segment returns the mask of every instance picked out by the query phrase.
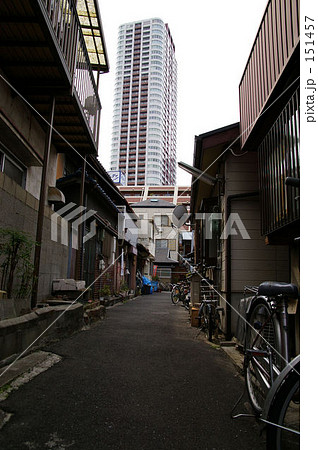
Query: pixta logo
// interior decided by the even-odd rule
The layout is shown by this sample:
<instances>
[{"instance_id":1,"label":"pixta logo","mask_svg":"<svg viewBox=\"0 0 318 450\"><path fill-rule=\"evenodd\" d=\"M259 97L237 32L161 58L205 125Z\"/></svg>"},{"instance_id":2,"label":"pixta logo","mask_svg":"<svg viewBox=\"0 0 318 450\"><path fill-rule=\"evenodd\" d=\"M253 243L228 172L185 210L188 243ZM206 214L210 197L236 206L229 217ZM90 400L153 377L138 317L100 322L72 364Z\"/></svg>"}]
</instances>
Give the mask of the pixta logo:
<instances>
[{"instance_id":1,"label":"pixta logo","mask_svg":"<svg viewBox=\"0 0 318 450\"><path fill-rule=\"evenodd\" d=\"M231 213L229 216L227 221L224 226L222 232L219 226L223 219L222 213L195 213L195 220L201 220L205 223L204 232L204 239L211 239L216 236L214 235L219 233L220 239L225 240L230 236L234 236L241 235L241 239L247 240L251 239L251 238L243 222L238 213Z\"/></svg>"},{"instance_id":2,"label":"pixta logo","mask_svg":"<svg viewBox=\"0 0 318 450\"><path fill-rule=\"evenodd\" d=\"M178 236L178 231L181 231L190 226L189 222L190 216L188 212L181 208L173 213L162 213L148 214L144 212L138 216L127 212L124 206L121 212L118 216L118 235L120 239L125 239L132 242L149 238L160 239L173 239ZM243 222L238 213L231 213L227 219L226 223L224 223L224 215L221 213L197 213L194 215L195 221L200 221L205 224L202 228L203 238L207 240L218 237L223 240L227 240L229 236L238 236L245 240L249 240L251 238ZM152 222L154 230L150 230Z\"/></svg>"},{"instance_id":3,"label":"pixta logo","mask_svg":"<svg viewBox=\"0 0 318 450\"><path fill-rule=\"evenodd\" d=\"M81 224L85 223L89 219L98 211L92 210L85 211L87 208L83 206L77 206L74 202L69 203L59 210L53 213L51 217L51 239L56 242L58 242L58 222L60 222L60 243L66 246L71 245L73 249L78 249L78 230ZM90 223L90 230L83 238L83 243L87 242L90 239L96 234L96 221L92 220Z\"/></svg>"}]
</instances>

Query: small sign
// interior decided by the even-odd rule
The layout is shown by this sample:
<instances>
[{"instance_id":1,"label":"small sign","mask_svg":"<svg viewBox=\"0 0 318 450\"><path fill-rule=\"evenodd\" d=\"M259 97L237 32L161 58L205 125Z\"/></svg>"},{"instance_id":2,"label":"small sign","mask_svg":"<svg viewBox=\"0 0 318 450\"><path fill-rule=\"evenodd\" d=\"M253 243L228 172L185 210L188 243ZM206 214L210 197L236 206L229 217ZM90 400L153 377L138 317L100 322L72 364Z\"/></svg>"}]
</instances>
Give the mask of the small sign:
<instances>
[{"instance_id":1,"label":"small sign","mask_svg":"<svg viewBox=\"0 0 318 450\"><path fill-rule=\"evenodd\" d=\"M126 174L121 171L108 171L108 173L114 183L120 185L125 186L126 184Z\"/></svg>"}]
</instances>

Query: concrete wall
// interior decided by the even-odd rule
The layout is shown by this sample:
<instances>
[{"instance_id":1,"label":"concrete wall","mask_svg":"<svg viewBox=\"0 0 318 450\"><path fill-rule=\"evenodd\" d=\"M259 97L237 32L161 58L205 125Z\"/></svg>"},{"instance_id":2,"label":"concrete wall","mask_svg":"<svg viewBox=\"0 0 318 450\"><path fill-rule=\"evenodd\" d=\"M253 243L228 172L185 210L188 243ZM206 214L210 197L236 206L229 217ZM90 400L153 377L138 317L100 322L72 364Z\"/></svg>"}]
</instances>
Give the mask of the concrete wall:
<instances>
[{"instance_id":1,"label":"concrete wall","mask_svg":"<svg viewBox=\"0 0 318 450\"><path fill-rule=\"evenodd\" d=\"M4 174L0 172L0 227L5 228L10 228L28 233L33 240L35 239L37 219L38 201L34 196L22 188L10 178ZM43 241L41 254L41 258L39 282L39 294L38 299L41 300L51 294L52 280L55 278L67 278L68 248L59 242L55 242L51 240L51 216L53 212L48 205L45 210L43 233ZM58 238L60 235L58 228Z\"/></svg>"},{"instance_id":2,"label":"concrete wall","mask_svg":"<svg viewBox=\"0 0 318 450\"><path fill-rule=\"evenodd\" d=\"M3 146L25 166L27 170L26 185L26 190L31 193L34 197L39 198L41 177L42 170L41 166L44 153L46 132L40 125L38 121L38 117L16 93L0 78L0 110L1 142ZM48 175L48 184L55 187L56 173L56 151L52 146L49 164Z\"/></svg>"},{"instance_id":3,"label":"concrete wall","mask_svg":"<svg viewBox=\"0 0 318 450\"><path fill-rule=\"evenodd\" d=\"M28 106L4 81L0 78L0 127L1 143L0 147L7 154L15 157L26 169L25 189L16 184L11 178L0 172L0 227L27 232L34 241L36 231L38 202L40 191L42 168L42 162L45 146L46 130L40 125L38 117ZM68 251L66 247L51 240L51 219L52 212L51 207L47 204L45 212L39 283L39 299L41 300L51 293L52 278L65 278L67 274ZM50 155L48 174L48 186L55 186L56 176L56 163L57 155L53 146Z\"/></svg>"},{"instance_id":4,"label":"concrete wall","mask_svg":"<svg viewBox=\"0 0 318 450\"><path fill-rule=\"evenodd\" d=\"M5 359L12 355L19 354L27 349L31 345L35 342L35 345L43 344L45 340L61 338L72 333L82 328L83 324L83 306L79 304L75 304L69 307L65 306L48 307L36 310L37 311L13 319L9 319L0 321L0 361ZM39 336L43 333L43 336Z\"/></svg>"}]
</instances>

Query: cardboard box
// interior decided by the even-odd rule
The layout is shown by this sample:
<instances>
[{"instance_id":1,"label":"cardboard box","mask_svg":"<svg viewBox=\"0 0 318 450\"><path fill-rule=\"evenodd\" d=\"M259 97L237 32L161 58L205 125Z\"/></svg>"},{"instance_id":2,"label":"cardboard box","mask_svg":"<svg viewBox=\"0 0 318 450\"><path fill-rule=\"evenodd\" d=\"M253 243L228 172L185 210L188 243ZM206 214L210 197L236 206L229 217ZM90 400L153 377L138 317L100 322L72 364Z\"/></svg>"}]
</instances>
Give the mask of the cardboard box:
<instances>
[{"instance_id":1,"label":"cardboard box","mask_svg":"<svg viewBox=\"0 0 318 450\"><path fill-rule=\"evenodd\" d=\"M199 317L198 319L199 308L195 307L192 307L191 310L191 326L194 327L199 327Z\"/></svg>"}]
</instances>

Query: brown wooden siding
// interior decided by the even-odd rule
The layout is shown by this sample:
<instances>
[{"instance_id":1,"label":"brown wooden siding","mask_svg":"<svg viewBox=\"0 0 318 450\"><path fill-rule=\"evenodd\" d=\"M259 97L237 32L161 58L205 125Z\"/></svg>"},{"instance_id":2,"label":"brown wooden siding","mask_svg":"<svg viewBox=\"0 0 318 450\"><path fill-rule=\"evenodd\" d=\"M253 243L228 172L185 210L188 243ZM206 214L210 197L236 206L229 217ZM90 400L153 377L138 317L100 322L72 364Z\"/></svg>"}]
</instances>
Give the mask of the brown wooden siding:
<instances>
[{"instance_id":1,"label":"brown wooden siding","mask_svg":"<svg viewBox=\"0 0 318 450\"><path fill-rule=\"evenodd\" d=\"M228 196L234 194L258 191L259 186L258 181L258 177L257 154L254 152L250 152L240 157L236 157L233 155L228 156L225 166L225 195Z\"/></svg>"},{"instance_id":2,"label":"brown wooden siding","mask_svg":"<svg viewBox=\"0 0 318 450\"><path fill-rule=\"evenodd\" d=\"M245 285L258 285L265 280L272 280L289 281L288 246L270 246L266 245L264 239L261 235L260 230L261 226L260 215L260 204L258 198L251 198L251 199L233 202L232 209L232 213L238 213L246 228L251 239L247 240L238 235L231 238L231 281L232 292L242 292Z\"/></svg>"},{"instance_id":3,"label":"brown wooden siding","mask_svg":"<svg viewBox=\"0 0 318 450\"><path fill-rule=\"evenodd\" d=\"M270 0L268 4L255 40L239 86L240 100L241 134L241 145L244 146L255 123L264 109L269 98L284 70L299 41L299 0Z\"/></svg>"},{"instance_id":4,"label":"brown wooden siding","mask_svg":"<svg viewBox=\"0 0 318 450\"><path fill-rule=\"evenodd\" d=\"M278 247L266 245L264 238L261 234L261 216L260 199L257 197L252 197L248 199L237 199L232 201L231 210L232 213L238 213L251 239L243 239L240 234L231 237L231 285L232 293L242 293L245 285L257 285L267 279L289 281L288 247L283 245ZM249 152L241 157L228 156L225 165L225 197L234 194L257 191L259 187L258 170L258 156L256 152ZM220 282L220 288L222 292L226 292L226 265L227 257L226 241L221 241L222 268ZM222 210L225 211L225 203L222 203Z\"/></svg>"}]
</instances>

